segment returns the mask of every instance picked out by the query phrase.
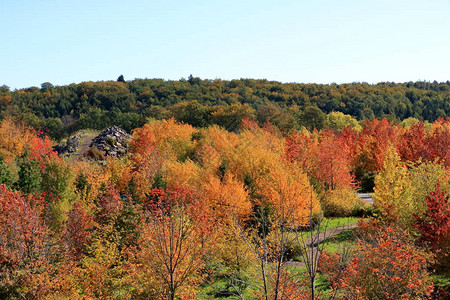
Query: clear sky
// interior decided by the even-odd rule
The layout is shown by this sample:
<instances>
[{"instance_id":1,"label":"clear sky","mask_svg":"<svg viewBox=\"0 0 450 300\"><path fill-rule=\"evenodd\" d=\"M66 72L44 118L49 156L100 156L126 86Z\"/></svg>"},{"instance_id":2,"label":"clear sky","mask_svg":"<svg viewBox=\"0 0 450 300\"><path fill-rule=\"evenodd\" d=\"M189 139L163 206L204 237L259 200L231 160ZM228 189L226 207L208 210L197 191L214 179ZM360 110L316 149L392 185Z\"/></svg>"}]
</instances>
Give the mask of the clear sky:
<instances>
[{"instance_id":1,"label":"clear sky","mask_svg":"<svg viewBox=\"0 0 450 300\"><path fill-rule=\"evenodd\" d=\"M13 89L40 85L43 81L59 85L88 81L115 80L122 73L127 81L136 78L158 78L178 80L191 74L206 79L262 78L284 82L325 83L394 81L399 82L422 80L450 81L450 0L295 0L250 0L192 0L152 1L120 0L0 0L0 85L6 85Z\"/></svg>"}]
</instances>

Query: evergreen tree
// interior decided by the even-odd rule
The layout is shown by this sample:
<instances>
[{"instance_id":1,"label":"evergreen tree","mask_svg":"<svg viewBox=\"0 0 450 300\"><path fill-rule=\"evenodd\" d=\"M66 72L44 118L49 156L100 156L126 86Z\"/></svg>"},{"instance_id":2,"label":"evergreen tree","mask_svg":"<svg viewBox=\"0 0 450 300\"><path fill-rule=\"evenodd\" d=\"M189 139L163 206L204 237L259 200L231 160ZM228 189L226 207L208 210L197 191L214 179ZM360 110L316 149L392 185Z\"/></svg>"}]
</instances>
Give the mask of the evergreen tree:
<instances>
[{"instance_id":1,"label":"evergreen tree","mask_svg":"<svg viewBox=\"0 0 450 300\"><path fill-rule=\"evenodd\" d=\"M120 75L117 80L117 82L125 82L124 76L122 75Z\"/></svg>"}]
</instances>

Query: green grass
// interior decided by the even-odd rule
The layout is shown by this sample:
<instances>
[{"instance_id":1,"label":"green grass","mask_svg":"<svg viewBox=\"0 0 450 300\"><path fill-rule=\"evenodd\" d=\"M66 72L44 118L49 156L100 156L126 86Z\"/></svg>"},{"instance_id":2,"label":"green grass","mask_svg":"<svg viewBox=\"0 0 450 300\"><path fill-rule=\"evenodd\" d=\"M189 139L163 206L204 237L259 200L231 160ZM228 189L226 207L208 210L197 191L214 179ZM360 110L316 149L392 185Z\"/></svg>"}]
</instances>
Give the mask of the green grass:
<instances>
[{"instance_id":1,"label":"green grass","mask_svg":"<svg viewBox=\"0 0 450 300\"><path fill-rule=\"evenodd\" d=\"M201 288L202 292L198 295L198 299L216 299L229 300L242 299L232 293L234 289L230 283L230 278L223 276L216 276L213 281L203 285ZM345 245L352 245L355 240L355 229L349 229L325 240L325 251L332 253L338 252ZM337 217L325 219L320 232L327 230L358 223L359 218L355 217ZM317 288L324 292L329 291L329 284L324 275L319 273L316 283ZM242 287L242 297L245 299L256 299L253 293L253 287L246 288ZM293 273L299 273L299 276L306 276L302 274L305 270L296 266L288 266L287 268ZM303 235L306 239L309 233L306 231L292 231L291 234ZM257 279L255 277L247 276L245 281L250 283L252 286L252 281ZM300 256L293 256L293 260L300 260ZM252 273L252 270L247 270L248 274Z\"/></svg>"},{"instance_id":2,"label":"green grass","mask_svg":"<svg viewBox=\"0 0 450 300\"><path fill-rule=\"evenodd\" d=\"M355 229L348 229L334 236L327 238L324 242L324 250L331 253L335 253L340 251L348 245L354 244L355 238ZM341 227L346 227L354 224L358 222L360 218L354 217L337 217L335 218L330 218L323 220L323 224L321 226L320 231L314 229L313 236L319 232L323 232ZM291 239L293 240L292 251L292 255L293 256L289 257L295 261L301 261L302 259L300 254L301 250L299 247L298 242L307 239L312 234L308 231L300 231L291 233L298 235L298 239L293 237Z\"/></svg>"},{"instance_id":3,"label":"green grass","mask_svg":"<svg viewBox=\"0 0 450 300\"><path fill-rule=\"evenodd\" d=\"M349 229L338 234L325 240L324 243L324 249L326 252L333 253L341 252L344 247L351 247L355 244L356 238L355 229Z\"/></svg>"},{"instance_id":4,"label":"green grass","mask_svg":"<svg viewBox=\"0 0 450 300\"><path fill-rule=\"evenodd\" d=\"M316 228L313 233L313 234L317 234L319 232L321 233L326 231L327 230L335 229L341 227L352 225L358 222L360 218L356 217L336 217L332 218L326 218L323 220L319 231ZM311 234L309 230L304 230L306 231L298 231L294 233L297 234L300 239L304 239L308 238Z\"/></svg>"},{"instance_id":5,"label":"green grass","mask_svg":"<svg viewBox=\"0 0 450 300\"><path fill-rule=\"evenodd\" d=\"M356 217L337 217L333 218L327 218L323 221L325 222L324 226L328 220L327 229L333 229L338 227L345 226L357 223L358 222L360 218Z\"/></svg>"},{"instance_id":6,"label":"green grass","mask_svg":"<svg viewBox=\"0 0 450 300\"><path fill-rule=\"evenodd\" d=\"M91 136L96 136L100 134L100 132L99 130L91 129L83 129L81 130L80 130L71 134L70 136L79 135L81 136L81 140L82 140L86 137ZM67 140L67 138L63 138L65 139L61 139L60 143L66 142Z\"/></svg>"}]
</instances>

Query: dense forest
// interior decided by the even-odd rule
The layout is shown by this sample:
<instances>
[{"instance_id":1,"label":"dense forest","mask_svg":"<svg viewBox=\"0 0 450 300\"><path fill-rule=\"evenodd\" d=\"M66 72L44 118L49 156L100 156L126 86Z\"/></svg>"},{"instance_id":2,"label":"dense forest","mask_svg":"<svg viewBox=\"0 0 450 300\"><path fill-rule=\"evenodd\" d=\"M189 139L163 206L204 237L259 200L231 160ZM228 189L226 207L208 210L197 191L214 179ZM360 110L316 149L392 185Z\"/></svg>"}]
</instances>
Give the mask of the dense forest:
<instances>
[{"instance_id":1,"label":"dense forest","mask_svg":"<svg viewBox=\"0 0 450 300\"><path fill-rule=\"evenodd\" d=\"M418 121L400 124L374 119L359 123L336 113L350 124L321 129L303 129L286 132L268 121L261 125L246 116L239 122L239 127L231 131L217 125L197 127L171 119L152 120L133 130L126 155L109 157L93 147L82 156L59 157L52 147L55 143L42 132L8 117L0 123L0 298L7 299L305 299L449 299L450 206L449 202L450 180L450 118L440 118L430 124ZM354 189L367 184L373 184L373 206L359 199ZM120 143L112 134L104 138L111 147ZM120 87L125 83L97 83ZM330 236L334 228L342 233Z\"/></svg>"},{"instance_id":2,"label":"dense forest","mask_svg":"<svg viewBox=\"0 0 450 300\"><path fill-rule=\"evenodd\" d=\"M149 118L162 119L173 117L178 121L201 127L217 124L231 131L237 131L244 116L263 124L268 121L282 130L298 129L302 127L321 129L325 126L326 115L332 112L341 112L358 120L384 118L392 122L398 122L410 118L433 122L438 118L450 116L450 82L422 82L392 83L388 82L375 84L360 83L338 84L311 84L283 83L265 80L244 79L227 81L218 79L214 80L203 80L191 75L187 80L169 81L158 79L137 79L127 82L121 75L117 81L86 82L64 86L55 86L47 82L38 87L32 87L12 91L6 86L0 87L0 118L13 117L17 120L26 121L30 126L43 128L52 138L59 139L75 131L86 128L102 129L110 125L117 125L129 131L145 124Z\"/></svg>"}]
</instances>

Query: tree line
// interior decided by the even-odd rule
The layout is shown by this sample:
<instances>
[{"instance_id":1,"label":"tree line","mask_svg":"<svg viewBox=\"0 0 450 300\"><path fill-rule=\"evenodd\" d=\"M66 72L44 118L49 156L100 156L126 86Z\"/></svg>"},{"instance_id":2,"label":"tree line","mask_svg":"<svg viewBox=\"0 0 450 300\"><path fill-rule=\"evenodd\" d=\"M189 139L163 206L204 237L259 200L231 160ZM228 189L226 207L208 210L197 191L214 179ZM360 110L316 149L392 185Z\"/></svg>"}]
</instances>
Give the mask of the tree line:
<instances>
[{"instance_id":1,"label":"tree line","mask_svg":"<svg viewBox=\"0 0 450 300\"><path fill-rule=\"evenodd\" d=\"M117 125L129 131L145 124L148 119L164 119L172 117L179 121L198 127L204 127L214 124L220 125L230 131L237 131L244 116L263 124L268 121L282 130L298 129L302 127L321 129L326 125L326 116L332 112L339 112L352 117L359 121L376 118L397 122L410 118L432 122L438 119L450 116L450 82L417 82L397 83L385 82L376 84L360 83L336 84L316 84L282 83L274 81L250 79L229 80L203 80L192 75L188 78L175 81L159 79L137 79L126 82L122 76L116 81L86 82L61 86L55 86L48 82L43 83L40 88L34 87L12 90L5 86L0 87L0 118L11 117L27 122L30 126L43 128L52 138L59 139L79 129L90 128L102 129L110 125Z\"/></svg>"}]
</instances>

